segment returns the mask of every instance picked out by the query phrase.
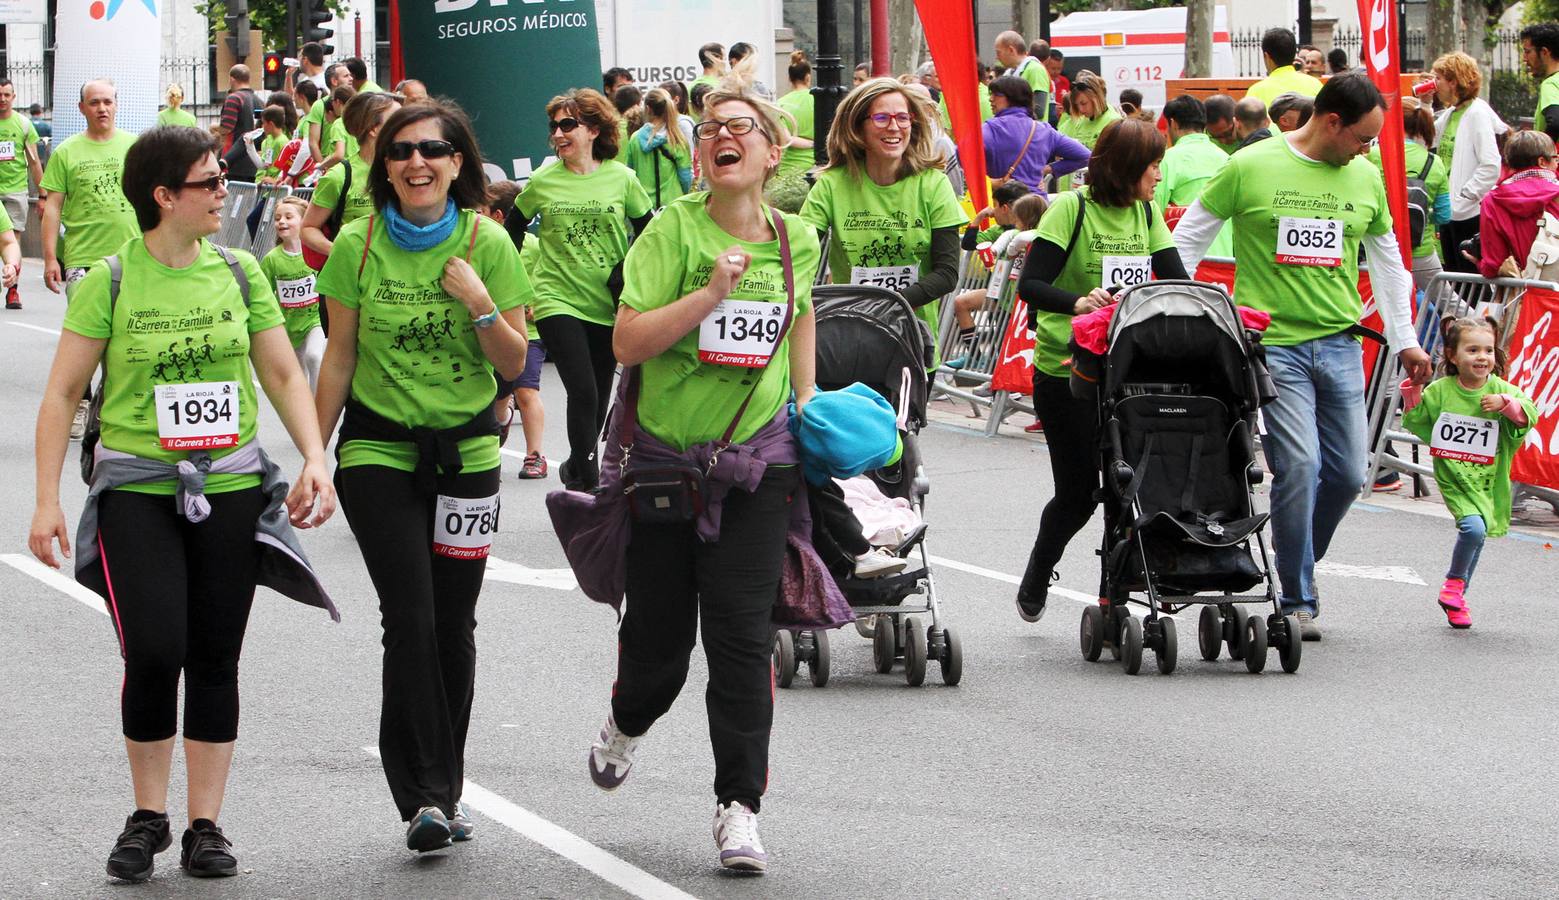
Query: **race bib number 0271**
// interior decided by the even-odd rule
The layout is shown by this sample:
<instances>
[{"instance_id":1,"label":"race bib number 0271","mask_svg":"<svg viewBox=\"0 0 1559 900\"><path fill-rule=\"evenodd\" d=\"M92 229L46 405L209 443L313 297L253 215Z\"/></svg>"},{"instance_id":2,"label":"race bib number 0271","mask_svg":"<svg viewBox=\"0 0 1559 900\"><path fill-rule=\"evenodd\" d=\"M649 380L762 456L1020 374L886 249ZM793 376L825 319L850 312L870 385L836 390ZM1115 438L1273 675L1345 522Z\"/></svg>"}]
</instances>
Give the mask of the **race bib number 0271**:
<instances>
[{"instance_id":1,"label":"race bib number 0271","mask_svg":"<svg viewBox=\"0 0 1559 900\"><path fill-rule=\"evenodd\" d=\"M449 558L469 560L486 559L499 525L500 499L498 495L485 498L461 498L438 495L435 509L433 552Z\"/></svg>"},{"instance_id":2,"label":"race bib number 0271","mask_svg":"<svg viewBox=\"0 0 1559 900\"><path fill-rule=\"evenodd\" d=\"M1275 259L1276 263L1286 265L1329 267L1341 267L1343 260L1344 234L1343 224L1340 220L1281 217L1279 221Z\"/></svg>"},{"instance_id":3,"label":"race bib number 0271","mask_svg":"<svg viewBox=\"0 0 1559 900\"><path fill-rule=\"evenodd\" d=\"M701 362L723 365L755 368L766 366L769 362L783 326L786 307L763 301L744 301L727 299L720 302L699 326L699 357Z\"/></svg>"},{"instance_id":4,"label":"race bib number 0271","mask_svg":"<svg viewBox=\"0 0 1559 900\"><path fill-rule=\"evenodd\" d=\"M153 390L160 444L163 449L184 451L233 447L237 445L239 436L240 406L237 382L211 382L207 383L157 385Z\"/></svg>"},{"instance_id":5,"label":"race bib number 0271","mask_svg":"<svg viewBox=\"0 0 1559 900\"><path fill-rule=\"evenodd\" d=\"M1444 412L1436 420L1431 438L1431 456L1484 465L1493 465L1498 447L1498 424L1496 420L1473 417Z\"/></svg>"}]
</instances>

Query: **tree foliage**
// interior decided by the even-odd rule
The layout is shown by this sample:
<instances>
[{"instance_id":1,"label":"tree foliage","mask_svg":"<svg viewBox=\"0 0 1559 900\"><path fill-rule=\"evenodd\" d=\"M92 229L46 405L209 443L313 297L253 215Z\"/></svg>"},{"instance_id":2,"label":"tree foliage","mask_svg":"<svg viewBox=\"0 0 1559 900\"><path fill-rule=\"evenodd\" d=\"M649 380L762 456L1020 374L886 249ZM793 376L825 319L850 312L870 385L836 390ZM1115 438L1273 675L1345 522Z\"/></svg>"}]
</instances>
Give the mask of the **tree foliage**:
<instances>
[{"instance_id":1,"label":"tree foliage","mask_svg":"<svg viewBox=\"0 0 1559 900\"><path fill-rule=\"evenodd\" d=\"M248 13L251 28L262 32L264 47L269 50L280 49L286 43L287 0L249 0ZM211 35L225 30L228 6L225 0L198 0L195 5L196 12L208 16ZM349 11L347 0L324 0L325 7L339 16ZM300 31L307 24L300 21L298 25Z\"/></svg>"}]
</instances>

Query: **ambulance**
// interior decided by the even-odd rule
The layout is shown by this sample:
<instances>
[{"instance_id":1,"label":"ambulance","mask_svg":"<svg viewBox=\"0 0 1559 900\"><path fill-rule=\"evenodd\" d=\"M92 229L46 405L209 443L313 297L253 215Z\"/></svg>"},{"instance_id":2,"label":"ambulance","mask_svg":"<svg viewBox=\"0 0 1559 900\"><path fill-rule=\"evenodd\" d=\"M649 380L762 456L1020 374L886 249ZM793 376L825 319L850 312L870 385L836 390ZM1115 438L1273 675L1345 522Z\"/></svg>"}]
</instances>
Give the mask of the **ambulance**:
<instances>
[{"instance_id":1,"label":"ambulance","mask_svg":"<svg viewBox=\"0 0 1559 900\"><path fill-rule=\"evenodd\" d=\"M1102 76L1108 85L1110 103L1117 103L1121 90L1132 87L1142 92L1146 108L1159 109L1166 103L1165 80L1183 77L1185 56L1186 8L1177 7L1130 11L1097 11L1070 13L1052 24L1050 44L1064 53L1064 73L1070 78L1083 68ZM1215 14L1210 77L1237 76L1224 6L1217 6Z\"/></svg>"}]
</instances>

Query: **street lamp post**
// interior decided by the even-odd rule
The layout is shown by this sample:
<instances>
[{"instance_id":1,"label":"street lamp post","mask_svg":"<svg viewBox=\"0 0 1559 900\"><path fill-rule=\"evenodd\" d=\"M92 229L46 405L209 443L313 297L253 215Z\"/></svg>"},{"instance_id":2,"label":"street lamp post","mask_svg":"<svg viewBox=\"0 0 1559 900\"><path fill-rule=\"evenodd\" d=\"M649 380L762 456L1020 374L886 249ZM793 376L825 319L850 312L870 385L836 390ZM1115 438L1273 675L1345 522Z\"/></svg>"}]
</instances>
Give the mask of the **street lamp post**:
<instances>
[{"instance_id":1,"label":"street lamp post","mask_svg":"<svg viewBox=\"0 0 1559 900\"><path fill-rule=\"evenodd\" d=\"M814 117L815 125L814 158L818 166L827 163L827 138L840 100L845 93L842 80L842 66L839 54L837 8L836 0L818 0L818 53L815 84L812 90L815 101Z\"/></svg>"}]
</instances>

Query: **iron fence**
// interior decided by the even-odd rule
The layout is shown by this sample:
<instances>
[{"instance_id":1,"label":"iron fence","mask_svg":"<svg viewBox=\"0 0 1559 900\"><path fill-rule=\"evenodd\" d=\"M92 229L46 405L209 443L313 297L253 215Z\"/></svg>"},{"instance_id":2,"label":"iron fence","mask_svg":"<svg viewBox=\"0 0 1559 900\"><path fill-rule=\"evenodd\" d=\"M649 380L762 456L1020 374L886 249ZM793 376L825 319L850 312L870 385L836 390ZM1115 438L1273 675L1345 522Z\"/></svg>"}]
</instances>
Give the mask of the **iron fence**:
<instances>
[{"instance_id":1,"label":"iron fence","mask_svg":"<svg viewBox=\"0 0 1559 900\"><path fill-rule=\"evenodd\" d=\"M1485 52L1477 54L1491 72L1523 72L1519 31L1515 29L1501 29L1487 32ZM1237 74L1242 77L1262 77L1266 74L1261 47L1262 28L1232 29L1230 37ZM1428 58L1427 35L1424 30L1412 28L1403 37L1403 71L1425 71L1433 59ZM1350 61L1356 63L1361 59L1362 35L1358 27L1342 27L1333 33L1330 45L1321 49L1340 48L1347 52Z\"/></svg>"}]
</instances>

